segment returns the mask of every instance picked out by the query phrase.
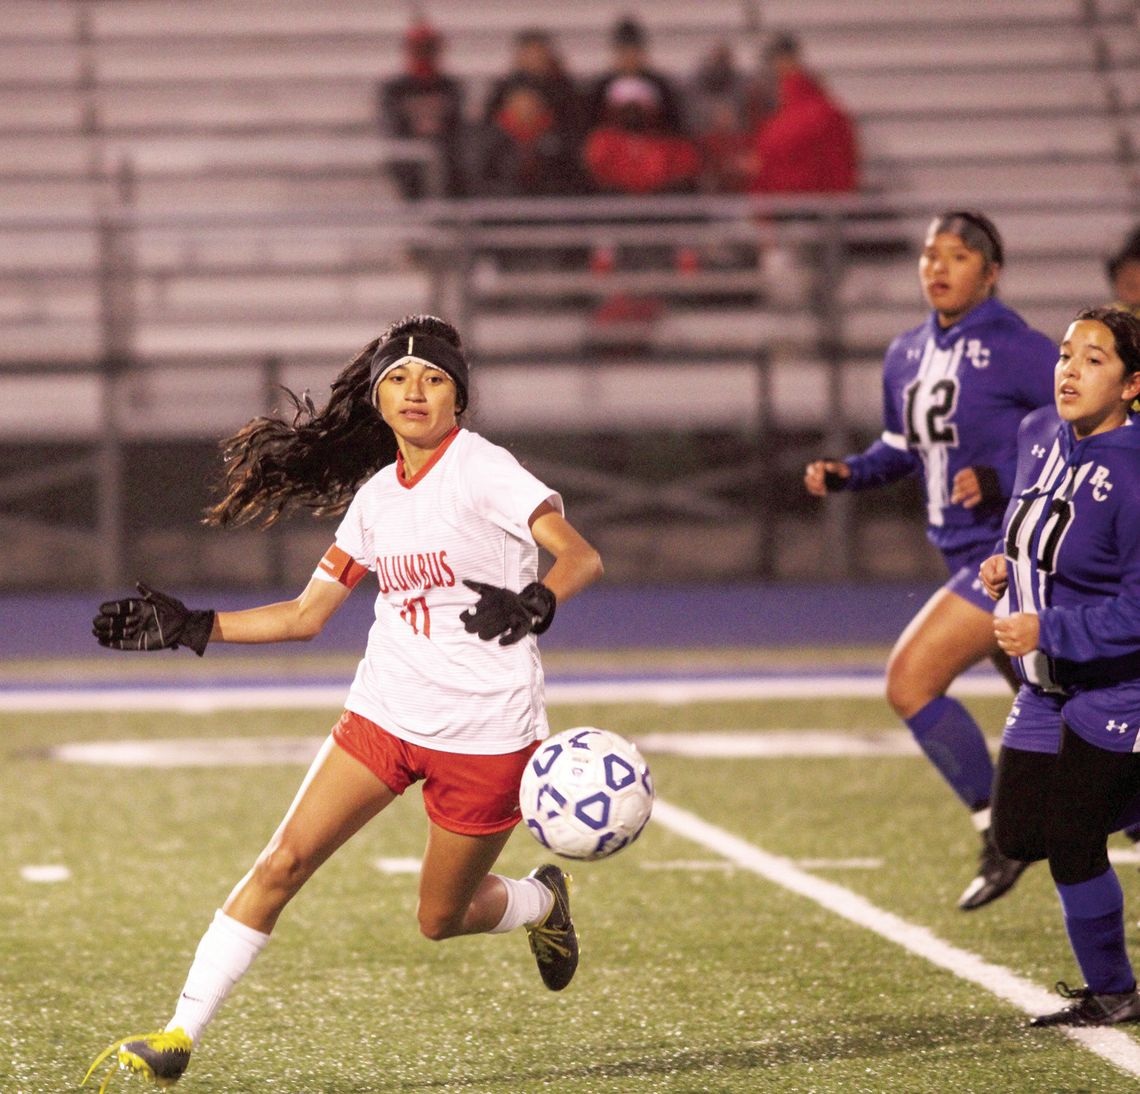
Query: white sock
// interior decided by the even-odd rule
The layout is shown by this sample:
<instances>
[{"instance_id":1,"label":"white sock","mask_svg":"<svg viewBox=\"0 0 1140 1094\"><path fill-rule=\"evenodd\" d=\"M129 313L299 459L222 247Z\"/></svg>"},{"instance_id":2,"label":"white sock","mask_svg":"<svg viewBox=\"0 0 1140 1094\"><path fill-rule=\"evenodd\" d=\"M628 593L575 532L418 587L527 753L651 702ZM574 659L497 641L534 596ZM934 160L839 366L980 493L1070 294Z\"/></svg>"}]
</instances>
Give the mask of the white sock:
<instances>
[{"instance_id":1,"label":"white sock","mask_svg":"<svg viewBox=\"0 0 1140 1094\"><path fill-rule=\"evenodd\" d=\"M972 819L975 829L979 832L984 832L990 827L991 819L991 809L987 806L972 813Z\"/></svg>"},{"instance_id":2,"label":"white sock","mask_svg":"<svg viewBox=\"0 0 1140 1094\"><path fill-rule=\"evenodd\" d=\"M269 940L269 935L249 927L218 910L210 926L199 944L174 1014L166 1029L182 1028L195 1044L228 995Z\"/></svg>"},{"instance_id":3,"label":"white sock","mask_svg":"<svg viewBox=\"0 0 1140 1094\"><path fill-rule=\"evenodd\" d=\"M504 933L523 925L534 925L541 922L547 915L553 906L554 895L548 888L535 878L526 878L517 880L495 875L505 888L507 899L504 913L500 922L488 933Z\"/></svg>"}]
</instances>

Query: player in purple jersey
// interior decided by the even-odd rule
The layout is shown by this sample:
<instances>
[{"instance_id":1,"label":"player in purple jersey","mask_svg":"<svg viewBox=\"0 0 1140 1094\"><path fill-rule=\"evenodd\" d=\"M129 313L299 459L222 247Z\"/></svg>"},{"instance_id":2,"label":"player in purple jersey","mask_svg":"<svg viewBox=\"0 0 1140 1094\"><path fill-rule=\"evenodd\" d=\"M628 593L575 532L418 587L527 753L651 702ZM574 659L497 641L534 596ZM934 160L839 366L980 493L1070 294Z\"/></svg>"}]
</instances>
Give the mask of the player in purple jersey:
<instances>
[{"instance_id":1,"label":"player in purple jersey","mask_svg":"<svg viewBox=\"0 0 1140 1094\"><path fill-rule=\"evenodd\" d=\"M1048 858L1071 945L1087 987L1076 989L1057 983L1070 1005L1034 1020L1032 1025L1098 1026L1140 1020L1140 997L1125 945L1122 889L1106 854L1108 834L1140 817L1140 430L1128 413L1140 390L1140 319L1110 307L1081 311L1065 335L1055 373L1055 407L1027 416L1020 430L1016 493L1005 522L1004 551L985 560L979 573L991 598L1002 598L994 618L994 632L1022 681L1003 734L993 804L995 838L1004 853L1026 860Z\"/></svg>"},{"instance_id":2,"label":"player in purple jersey","mask_svg":"<svg viewBox=\"0 0 1140 1094\"><path fill-rule=\"evenodd\" d=\"M925 322L891 341L883 369L884 429L882 437L861 454L809 463L803 480L809 492L820 497L834 490L865 490L922 472L925 487L928 538L941 551L951 577L927 602L897 640L886 669L886 697L929 759L970 811L983 840L979 871L957 903L964 911L978 908L1009 891L1025 866L1000 854L990 834L990 805L994 768L984 734L964 705L945 694L956 677L988 656L1016 687L1009 664L995 642L991 622L992 605L978 580L978 565L991 551L1014 480L1017 425L1026 413L1050 402L1055 345L994 296L1004 257L1002 239L989 218L973 211L948 211L934 218L927 232L919 263L920 286L932 310Z\"/></svg>"}]
</instances>

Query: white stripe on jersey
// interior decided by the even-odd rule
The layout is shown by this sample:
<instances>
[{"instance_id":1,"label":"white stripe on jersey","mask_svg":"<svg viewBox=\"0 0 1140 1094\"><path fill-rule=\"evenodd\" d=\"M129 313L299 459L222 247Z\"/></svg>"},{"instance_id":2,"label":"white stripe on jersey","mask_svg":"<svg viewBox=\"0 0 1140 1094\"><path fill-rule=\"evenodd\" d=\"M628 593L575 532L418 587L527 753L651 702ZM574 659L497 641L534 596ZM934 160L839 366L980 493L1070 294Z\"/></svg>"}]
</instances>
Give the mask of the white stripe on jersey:
<instances>
[{"instance_id":1,"label":"white stripe on jersey","mask_svg":"<svg viewBox=\"0 0 1140 1094\"><path fill-rule=\"evenodd\" d=\"M1042 496L1032 499L1023 512L1019 511L1015 545L1017 552L1011 577L1016 586L1020 611L1035 615L1048 601L1049 584L1057 555L1072 523L1065 504L1057 511L1054 502L1058 500L1072 505L1070 499L1093 468L1091 460L1077 468L1066 465L1058 441L1054 443L1038 476L1027 492L1040 491ZM1039 649L1019 658L1028 683L1051 691L1058 690L1050 658Z\"/></svg>"},{"instance_id":2,"label":"white stripe on jersey","mask_svg":"<svg viewBox=\"0 0 1140 1094\"><path fill-rule=\"evenodd\" d=\"M917 385L911 417L913 425L920 436L920 452L926 468L928 523L935 528L943 525L943 509L948 505L951 491L948 472L949 460L948 444L939 442L928 435L927 414L933 404L932 389L941 380L956 380L965 342L963 335L948 350L939 349L933 337L928 338L916 378ZM941 417L949 417L954 411L954 405L942 409Z\"/></svg>"}]
</instances>

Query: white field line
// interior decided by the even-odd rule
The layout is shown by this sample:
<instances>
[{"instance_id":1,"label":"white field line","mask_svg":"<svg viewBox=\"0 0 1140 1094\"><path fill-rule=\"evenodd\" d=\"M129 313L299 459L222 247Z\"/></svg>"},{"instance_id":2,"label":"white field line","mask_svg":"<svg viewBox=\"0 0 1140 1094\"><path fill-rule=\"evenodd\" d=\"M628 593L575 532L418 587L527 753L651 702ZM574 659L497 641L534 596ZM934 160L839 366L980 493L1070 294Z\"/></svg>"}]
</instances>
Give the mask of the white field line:
<instances>
[{"instance_id":1,"label":"white field line","mask_svg":"<svg viewBox=\"0 0 1140 1094\"><path fill-rule=\"evenodd\" d=\"M221 710L289 708L298 709L340 709L348 689L348 682L335 685L231 686L215 683L200 687L123 686L67 689L0 689L0 712L133 711L166 711L207 714ZM880 676L836 675L795 675L787 676L702 679L629 679L547 683L546 693L547 704L652 702L669 705L701 701L801 699L828 697L881 698L885 689ZM986 674L957 680L950 693L965 697L1010 696L1008 685L999 677Z\"/></svg>"},{"instance_id":2,"label":"white field line","mask_svg":"<svg viewBox=\"0 0 1140 1094\"><path fill-rule=\"evenodd\" d=\"M837 884L813 876L791 860L773 855L659 798L654 806L655 821L733 863L800 895L980 987L1031 1015L1057 1008L1058 997L1006 969L941 940L926 928L911 924ZM160 765L253 762L259 753L261 762L301 763L317 743L316 739L257 740L188 742L184 740L159 742L94 742L52 750L55 757L73 762ZM1065 1034L1120 1069L1140 1078L1140 1046L1123 1032L1110 1029L1077 1029L1060 1027ZM839 749L827 752L824 739L846 735L802 731L815 737L809 755L841 754ZM886 752L896 754L897 744L854 739L861 755L868 755L887 744ZM726 734L743 742L766 736L781 738L785 746L793 742L795 733L756 734ZM408 870L410 861L376 861L378 869ZM662 736L662 742L688 740L695 746L702 734ZM276 705L281 705L280 689L274 689Z\"/></svg>"},{"instance_id":3,"label":"white field line","mask_svg":"<svg viewBox=\"0 0 1140 1094\"><path fill-rule=\"evenodd\" d=\"M941 940L928 929L908 922L872 904L865 898L841 886L809 874L788 859L769 853L683 809L657 798L653 812L654 821L738 865L870 931L962 979L968 980L1030 1015L1056 1010L1062 1005L1057 996L1006 969ZM1140 1078L1140 1045L1123 1031L1106 1028L1056 1028L1120 1070Z\"/></svg>"},{"instance_id":4,"label":"white field line","mask_svg":"<svg viewBox=\"0 0 1140 1094\"><path fill-rule=\"evenodd\" d=\"M60 762L129 768L164 768L309 764L317 753L323 740L321 736L283 737L178 738L145 740L112 740L64 743L49 750L52 757ZM858 734L835 731L805 729L792 730L649 734L635 738L638 746L649 755L668 754L709 758L804 758L896 756L920 757L921 753L906 731Z\"/></svg>"}]
</instances>

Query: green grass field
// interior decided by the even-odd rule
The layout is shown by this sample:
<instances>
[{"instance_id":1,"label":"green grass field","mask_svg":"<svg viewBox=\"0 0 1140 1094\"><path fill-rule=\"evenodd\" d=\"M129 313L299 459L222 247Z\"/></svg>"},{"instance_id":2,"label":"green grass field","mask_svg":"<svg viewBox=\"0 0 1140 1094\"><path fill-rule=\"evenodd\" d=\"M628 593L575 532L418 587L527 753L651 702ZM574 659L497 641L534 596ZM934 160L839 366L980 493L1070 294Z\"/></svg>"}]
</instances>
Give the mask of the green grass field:
<instances>
[{"instance_id":1,"label":"green grass field","mask_svg":"<svg viewBox=\"0 0 1140 1094\"><path fill-rule=\"evenodd\" d=\"M377 859L419 856L425 830L418 792L411 791L325 866L286 913L270 946L211 1027L179 1088L188 1094L280 1091L295 1094L408 1091L486 1094L649 1092L1066 1092L1136 1090L1139 1081L1057 1031L1030 1031L1023 1013L977 986L652 822L640 842L611 861L573 866L575 909L584 951L578 977L561 995L543 989L522 934L428 943L415 930L415 875L380 871ZM50 757L52 746L81 740L320 735L336 716L334 710L182 714L0 714L0 830L5 868L0 894L0 1092L46 1094L75 1089L92 1057L112 1039L165 1024L198 938L229 888L246 869L292 798L303 769L291 765L154 769L69 765ZM946 941L1048 988L1060 977L1079 984L1045 867L1033 868L1010 897L969 916L953 905L973 871L977 842L964 813L922 758L718 759L649 755L661 798L769 852L796 860L881 860L881 865L806 867ZM800 701L555 707L553 728L595 723L625 734L823 728L853 732L898 727L881 700ZM517 831L499 865L517 877L542 861L539 845ZM71 878L53 883L27 881L20 871L32 865L68 866ZM1009 703L996 699L970 703L988 728L1000 726ZM1119 867L1131 909L1140 883L1135 866ZM110 1089L143 1088L123 1075Z\"/></svg>"}]
</instances>

